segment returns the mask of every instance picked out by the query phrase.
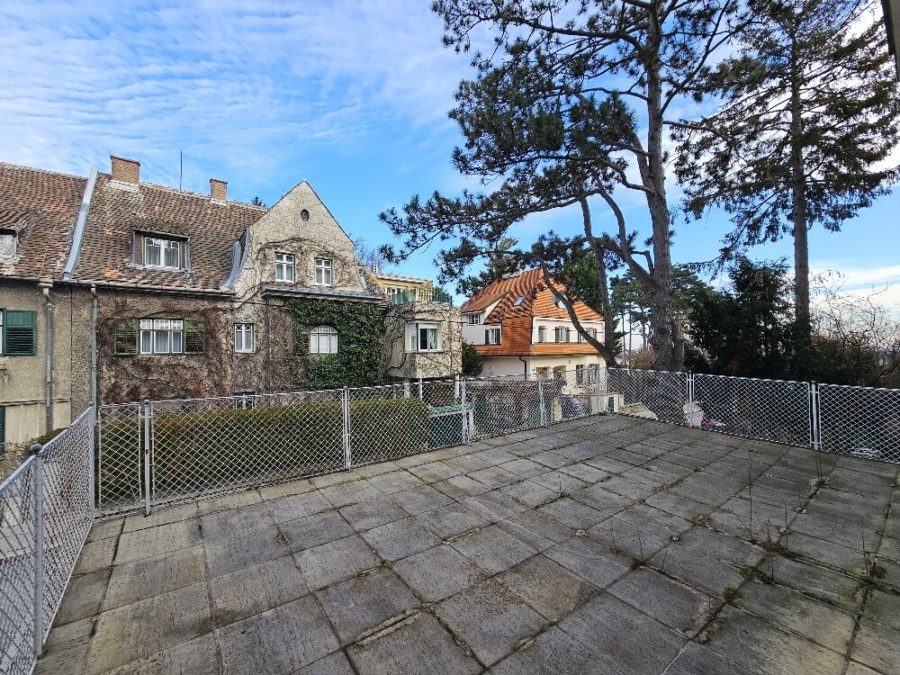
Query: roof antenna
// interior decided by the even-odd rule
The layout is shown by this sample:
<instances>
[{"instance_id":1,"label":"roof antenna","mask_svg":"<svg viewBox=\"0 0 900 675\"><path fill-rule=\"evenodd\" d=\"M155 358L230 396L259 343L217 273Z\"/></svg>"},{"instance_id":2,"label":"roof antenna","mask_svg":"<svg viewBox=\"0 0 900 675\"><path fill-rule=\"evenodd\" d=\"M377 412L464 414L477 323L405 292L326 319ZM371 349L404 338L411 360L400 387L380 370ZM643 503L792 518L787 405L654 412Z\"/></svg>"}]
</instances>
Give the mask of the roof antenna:
<instances>
[{"instance_id":1,"label":"roof antenna","mask_svg":"<svg viewBox=\"0 0 900 675\"><path fill-rule=\"evenodd\" d=\"M180 149L179 154L179 191L183 190L182 189L183 171L183 151L184 150Z\"/></svg>"}]
</instances>

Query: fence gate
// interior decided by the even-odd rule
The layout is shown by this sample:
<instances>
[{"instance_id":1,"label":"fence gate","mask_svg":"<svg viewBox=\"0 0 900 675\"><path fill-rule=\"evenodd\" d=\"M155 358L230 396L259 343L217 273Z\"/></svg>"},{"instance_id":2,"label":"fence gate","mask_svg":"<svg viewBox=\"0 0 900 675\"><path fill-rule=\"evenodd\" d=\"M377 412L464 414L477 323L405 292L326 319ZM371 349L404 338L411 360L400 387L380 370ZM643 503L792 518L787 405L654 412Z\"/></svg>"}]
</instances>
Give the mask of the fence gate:
<instances>
[{"instance_id":1,"label":"fence gate","mask_svg":"<svg viewBox=\"0 0 900 675\"><path fill-rule=\"evenodd\" d=\"M138 402L120 405L103 405L98 408L98 441L96 467L97 473L96 483L97 505L99 513L106 514L126 510L133 510L143 505L145 500L143 472L143 443L145 431L141 406Z\"/></svg>"}]
</instances>

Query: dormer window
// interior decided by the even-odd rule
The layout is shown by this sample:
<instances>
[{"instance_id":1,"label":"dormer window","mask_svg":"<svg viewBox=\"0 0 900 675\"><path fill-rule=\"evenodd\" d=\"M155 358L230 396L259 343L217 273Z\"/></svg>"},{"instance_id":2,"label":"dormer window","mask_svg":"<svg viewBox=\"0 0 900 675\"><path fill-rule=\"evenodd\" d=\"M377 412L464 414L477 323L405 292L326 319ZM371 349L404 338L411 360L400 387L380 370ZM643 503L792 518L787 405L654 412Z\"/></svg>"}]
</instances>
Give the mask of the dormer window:
<instances>
[{"instance_id":1,"label":"dormer window","mask_svg":"<svg viewBox=\"0 0 900 675\"><path fill-rule=\"evenodd\" d=\"M275 281L282 282L293 283L295 280L295 259L293 254L281 253L275 252Z\"/></svg>"},{"instance_id":2,"label":"dormer window","mask_svg":"<svg viewBox=\"0 0 900 675\"><path fill-rule=\"evenodd\" d=\"M162 237L155 235L143 235L142 258L143 267L177 270L185 268L186 250L186 241L178 239Z\"/></svg>"},{"instance_id":3,"label":"dormer window","mask_svg":"<svg viewBox=\"0 0 900 675\"><path fill-rule=\"evenodd\" d=\"M0 230L0 258L10 258L15 257L17 250L17 235L15 231L11 230Z\"/></svg>"},{"instance_id":4,"label":"dormer window","mask_svg":"<svg viewBox=\"0 0 900 675\"><path fill-rule=\"evenodd\" d=\"M315 285L324 286L333 286L333 264L331 259L319 258L315 258Z\"/></svg>"}]
</instances>

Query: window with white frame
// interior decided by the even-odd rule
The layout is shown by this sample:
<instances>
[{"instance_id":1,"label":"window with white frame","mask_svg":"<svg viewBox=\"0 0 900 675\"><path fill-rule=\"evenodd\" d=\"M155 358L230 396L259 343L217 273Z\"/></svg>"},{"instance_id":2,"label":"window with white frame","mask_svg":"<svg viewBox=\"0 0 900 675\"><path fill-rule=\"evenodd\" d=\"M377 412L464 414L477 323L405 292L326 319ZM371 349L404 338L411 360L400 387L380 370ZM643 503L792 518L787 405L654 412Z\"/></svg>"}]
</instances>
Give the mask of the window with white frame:
<instances>
[{"instance_id":1,"label":"window with white frame","mask_svg":"<svg viewBox=\"0 0 900 675\"><path fill-rule=\"evenodd\" d=\"M410 351L415 352L439 351L441 346L440 343L440 329L438 323L417 323L409 324L409 343Z\"/></svg>"},{"instance_id":2,"label":"window with white frame","mask_svg":"<svg viewBox=\"0 0 900 675\"><path fill-rule=\"evenodd\" d=\"M555 328L555 342L560 343L566 343L570 342L570 328L560 326Z\"/></svg>"},{"instance_id":3,"label":"window with white frame","mask_svg":"<svg viewBox=\"0 0 900 675\"><path fill-rule=\"evenodd\" d=\"M575 366L576 384L585 384L585 365L579 364Z\"/></svg>"},{"instance_id":4,"label":"window with white frame","mask_svg":"<svg viewBox=\"0 0 900 675\"><path fill-rule=\"evenodd\" d=\"M183 353L184 331L184 322L180 319L140 319L140 354L144 355L159 354L178 354Z\"/></svg>"},{"instance_id":5,"label":"window with white frame","mask_svg":"<svg viewBox=\"0 0 900 675\"><path fill-rule=\"evenodd\" d=\"M333 263L331 259L321 258L315 258L315 285L328 286L333 286Z\"/></svg>"},{"instance_id":6,"label":"window with white frame","mask_svg":"<svg viewBox=\"0 0 900 675\"><path fill-rule=\"evenodd\" d=\"M9 230L0 230L0 258L10 258L15 257L17 249L17 235L15 231Z\"/></svg>"},{"instance_id":7,"label":"window with white frame","mask_svg":"<svg viewBox=\"0 0 900 675\"><path fill-rule=\"evenodd\" d=\"M295 280L295 258L293 254L275 252L275 280L279 282L284 282L293 283Z\"/></svg>"},{"instance_id":8,"label":"window with white frame","mask_svg":"<svg viewBox=\"0 0 900 675\"><path fill-rule=\"evenodd\" d=\"M546 326L539 326L538 329L538 340L537 338L538 343L546 343Z\"/></svg>"},{"instance_id":9,"label":"window with white frame","mask_svg":"<svg viewBox=\"0 0 900 675\"><path fill-rule=\"evenodd\" d=\"M247 323L236 323L234 326L234 348L236 353L253 353L255 348L254 341L254 325Z\"/></svg>"},{"instance_id":10,"label":"window with white frame","mask_svg":"<svg viewBox=\"0 0 900 675\"><path fill-rule=\"evenodd\" d=\"M185 248L185 242L181 240L156 236L143 235L142 266L169 269L180 269L184 268Z\"/></svg>"},{"instance_id":11,"label":"window with white frame","mask_svg":"<svg viewBox=\"0 0 900 675\"><path fill-rule=\"evenodd\" d=\"M598 332L596 328L589 328L585 330L592 338L596 339ZM579 343L587 342L587 338L579 331L577 334L577 339Z\"/></svg>"},{"instance_id":12,"label":"window with white frame","mask_svg":"<svg viewBox=\"0 0 900 675\"><path fill-rule=\"evenodd\" d=\"M481 323L481 313L475 313L467 315L468 323L471 325L477 325Z\"/></svg>"},{"instance_id":13,"label":"window with white frame","mask_svg":"<svg viewBox=\"0 0 900 675\"><path fill-rule=\"evenodd\" d=\"M338 353L338 334L336 329L331 326L322 325L314 327L310 332L309 341L309 354L334 354Z\"/></svg>"},{"instance_id":14,"label":"window with white frame","mask_svg":"<svg viewBox=\"0 0 900 675\"><path fill-rule=\"evenodd\" d=\"M494 328L489 328L485 330L485 344L490 345L496 345L500 344L501 336L501 330L498 326Z\"/></svg>"}]
</instances>

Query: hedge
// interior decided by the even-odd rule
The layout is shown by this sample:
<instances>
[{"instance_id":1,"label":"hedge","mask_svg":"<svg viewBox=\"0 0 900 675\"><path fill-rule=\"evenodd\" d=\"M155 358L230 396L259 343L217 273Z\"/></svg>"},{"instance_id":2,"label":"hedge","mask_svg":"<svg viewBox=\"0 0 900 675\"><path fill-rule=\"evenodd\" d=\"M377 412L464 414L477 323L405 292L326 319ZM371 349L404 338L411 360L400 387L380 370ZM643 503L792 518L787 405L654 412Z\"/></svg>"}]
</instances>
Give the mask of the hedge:
<instances>
[{"instance_id":1,"label":"hedge","mask_svg":"<svg viewBox=\"0 0 900 675\"><path fill-rule=\"evenodd\" d=\"M235 410L221 410L173 415L163 413L154 416L154 485L157 498L203 493L218 488L264 483L338 470L344 466L342 404L339 400L319 403L306 402L275 407ZM428 406L416 398L350 401L351 443L354 465L413 454L427 448ZM141 469L135 448L139 441L133 420L125 422L108 422L103 425L104 438L121 439L112 449L105 443L105 453L119 452L118 467L108 457L97 482L105 495L139 498Z\"/></svg>"}]
</instances>

